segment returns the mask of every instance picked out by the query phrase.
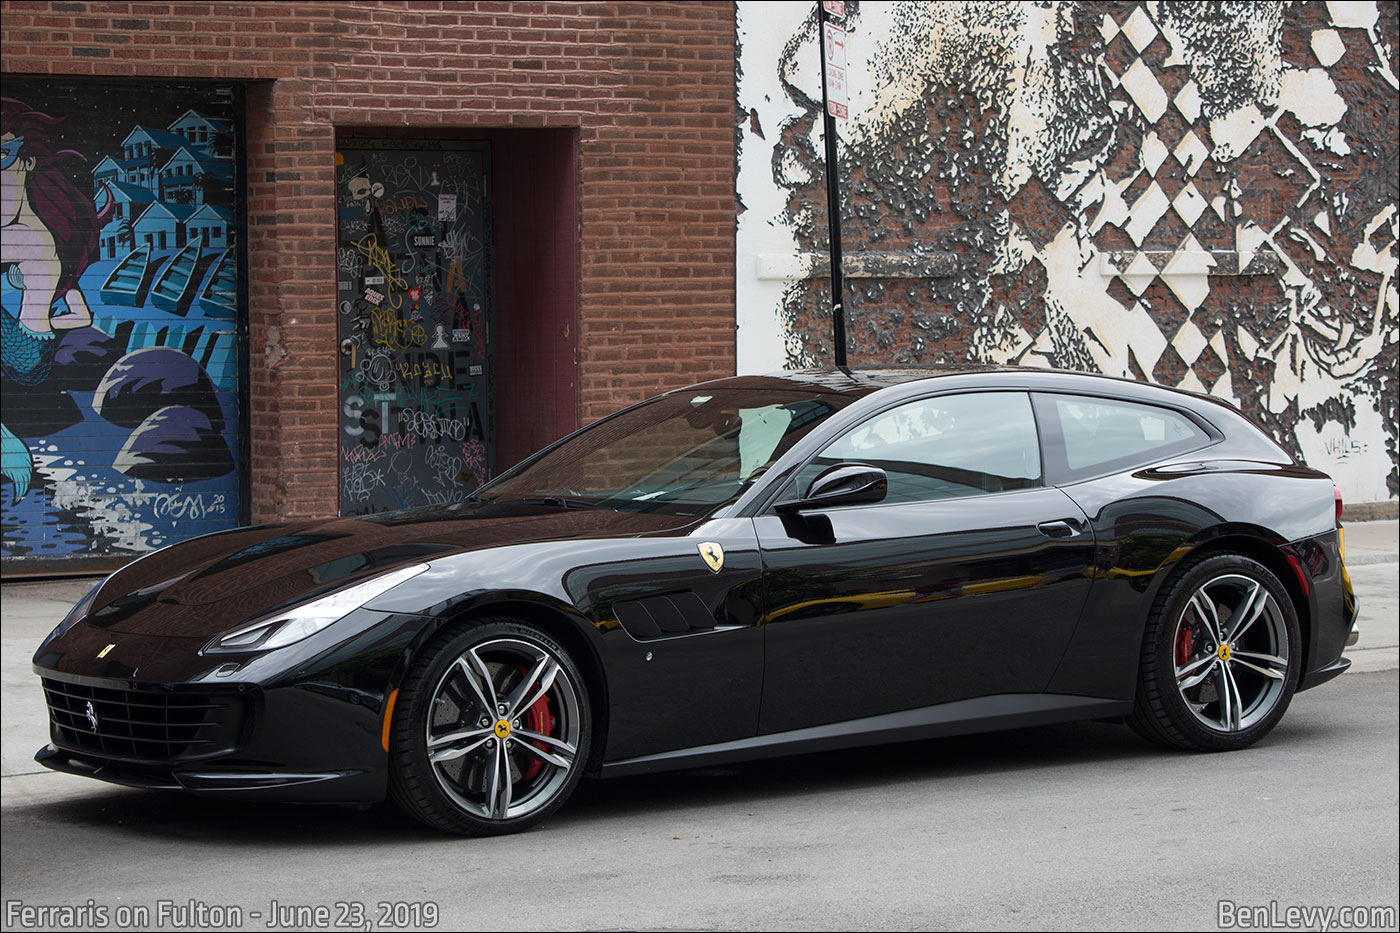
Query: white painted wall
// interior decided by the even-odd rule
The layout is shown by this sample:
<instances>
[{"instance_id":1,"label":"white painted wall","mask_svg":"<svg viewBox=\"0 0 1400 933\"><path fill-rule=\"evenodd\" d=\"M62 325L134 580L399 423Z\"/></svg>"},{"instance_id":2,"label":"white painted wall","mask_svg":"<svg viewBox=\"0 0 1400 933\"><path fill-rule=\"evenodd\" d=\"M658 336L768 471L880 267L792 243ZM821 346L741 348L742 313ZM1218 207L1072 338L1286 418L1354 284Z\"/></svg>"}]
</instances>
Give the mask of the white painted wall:
<instances>
[{"instance_id":1,"label":"white painted wall","mask_svg":"<svg viewBox=\"0 0 1400 933\"><path fill-rule=\"evenodd\" d=\"M900 115L956 90L971 94L996 123L995 195L1007 205L985 221L994 259L984 268L960 268L948 309L967 323L966 358L1022 365L1071 365L1116 375L1149 374L1171 353L1186 365L1169 383L1240 402L1318 468L1333 474L1349 503L1392 500L1396 406L1393 362L1400 333L1396 280L1397 204L1328 181L1384 140L1359 137L1348 109L1368 102L1349 98L1333 74L1367 79L1384 94L1397 89L1394 35L1384 35L1374 2L1334 3L1302 9L1262 1L1223 25L1215 7L1165 8L1147 1L1116 21L1092 4L864 2L853 22L849 50L852 119L840 125L843 153L899 145L909 172L957 173L959 163L928 150L929 140L900 137ZM803 157L804 134L820 158L822 126L784 138L820 93L813 3L742 0L737 5L741 111L738 168L737 284L738 372L760 372L806 363L790 324L796 304L830 300L806 276L823 265L798 235L804 221L795 191L811 192L823 182ZM992 314L986 303L988 277L1025 275L1036 263L1045 270L1038 315ZM1251 277L1229 274L1258 254L1270 263L1282 297L1250 318L1222 321L1217 309L1235 290L1259 292ZM1282 214L1229 180L1262 151L1297 183ZM1017 197L1028 184L1042 185L1065 210L1064 223L1046 235L1043 217L1018 213ZM1143 295L1163 283L1191 316L1167 320ZM1283 30L1306 30L1313 55L1304 62L1282 54ZM1268 384L1236 386L1234 374L1266 372L1273 361ZM1234 243L1202 243L1196 235L1224 226ZM1373 129L1394 145L1394 124Z\"/></svg>"}]
</instances>

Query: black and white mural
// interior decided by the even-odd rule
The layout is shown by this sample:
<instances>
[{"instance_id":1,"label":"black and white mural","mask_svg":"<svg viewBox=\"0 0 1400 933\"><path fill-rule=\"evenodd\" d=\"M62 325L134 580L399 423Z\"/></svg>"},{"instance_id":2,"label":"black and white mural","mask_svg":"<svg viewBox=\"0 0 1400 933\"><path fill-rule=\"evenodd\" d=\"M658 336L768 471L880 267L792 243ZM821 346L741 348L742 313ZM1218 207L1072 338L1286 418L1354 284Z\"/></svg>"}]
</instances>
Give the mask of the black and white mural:
<instances>
[{"instance_id":1,"label":"black and white mural","mask_svg":"<svg viewBox=\"0 0 1400 933\"><path fill-rule=\"evenodd\" d=\"M1397 228L1397 10L1395 3L921 2L846 2L851 117L839 125L850 356L853 364L989 362L1086 369L1210 393L1238 403L1285 445L1337 479L1348 503L1396 500ZM816 3L740 0L738 12L738 362L741 373L824 364L831 360Z\"/></svg>"}]
</instances>

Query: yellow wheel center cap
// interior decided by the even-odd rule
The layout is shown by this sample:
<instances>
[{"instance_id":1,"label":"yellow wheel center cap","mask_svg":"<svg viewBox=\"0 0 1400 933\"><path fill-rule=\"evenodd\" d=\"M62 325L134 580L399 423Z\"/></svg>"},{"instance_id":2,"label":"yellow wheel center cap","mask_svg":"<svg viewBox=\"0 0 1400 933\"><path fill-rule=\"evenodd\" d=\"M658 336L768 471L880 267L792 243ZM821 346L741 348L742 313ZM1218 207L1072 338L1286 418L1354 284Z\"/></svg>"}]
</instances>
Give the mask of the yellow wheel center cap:
<instances>
[{"instance_id":1,"label":"yellow wheel center cap","mask_svg":"<svg viewBox=\"0 0 1400 933\"><path fill-rule=\"evenodd\" d=\"M1221 644L1217 650L1218 657L1222 660L1228 660L1231 656L1231 649L1229 645Z\"/></svg>"},{"instance_id":2,"label":"yellow wheel center cap","mask_svg":"<svg viewBox=\"0 0 1400 933\"><path fill-rule=\"evenodd\" d=\"M510 723L503 719L497 721L494 727L494 732L498 737L503 739L510 735L511 729Z\"/></svg>"}]
</instances>

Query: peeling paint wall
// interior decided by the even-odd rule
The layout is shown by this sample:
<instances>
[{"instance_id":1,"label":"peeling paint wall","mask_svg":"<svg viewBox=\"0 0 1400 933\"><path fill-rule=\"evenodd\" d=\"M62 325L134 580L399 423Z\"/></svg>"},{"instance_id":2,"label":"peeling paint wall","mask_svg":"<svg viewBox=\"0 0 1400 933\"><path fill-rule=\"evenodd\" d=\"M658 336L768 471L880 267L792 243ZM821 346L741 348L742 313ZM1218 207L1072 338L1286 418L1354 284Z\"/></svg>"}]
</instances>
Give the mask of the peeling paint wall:
<instances>
[{"instance_id":1,"label":"peeling paint wall","mask_svg":"<svg viewBox=\"0 0 1400 933\"><path fill-rule=\"evenodd\" d=\"M1307 462L1334 475L1348 503L1396 500L1397 230L1397 6L1392 3L846 3L852 119L839 122L844 247L854 275L846 280L847 322L852 364L978 361L1085 369L1212 393L1237 403ZM737 369L746 373L830 362L829 283L822 276L827 240L814 2L738 2Z\"/></svg>"}]
</instances>

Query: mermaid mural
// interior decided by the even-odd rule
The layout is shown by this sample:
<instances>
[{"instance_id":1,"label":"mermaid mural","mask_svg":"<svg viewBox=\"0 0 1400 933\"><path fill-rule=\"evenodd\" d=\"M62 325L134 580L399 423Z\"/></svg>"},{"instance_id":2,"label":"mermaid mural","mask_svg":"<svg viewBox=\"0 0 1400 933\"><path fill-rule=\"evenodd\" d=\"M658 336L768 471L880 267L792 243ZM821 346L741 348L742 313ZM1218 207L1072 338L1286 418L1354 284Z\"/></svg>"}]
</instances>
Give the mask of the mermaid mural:
<instances>
[{"instance_id":1,"label":"mermaid mural","mask_svg":"<svg viewBox=\"0 0 1400 933\"><path fill-rule=\"evenodd\" d=\"M0 558L8 571L23 566L40 573L90 562L94 571L177 540L230 527L239 521L238 420L238 282L234 95L231 88L35 79L7 75L0 101L3 201L0 211L0 423Z\"/></svg>"},{"instance_id":2,"label":"mermaid mural","mask_svg":"<svg viewBox=\"0 0 1400 933\"><path fill-rule=\"evenodd\" d=\"M47 378L54 358L55 332L90 325L93 316L79 286L79 276L97 257L97 233L112 208L109 199L99 217L92 200L73 181L61 164L69 160L86 161L76 150L53 150L48 129L64 120L29 108L18 100L0 97L0 165L3 177L0 199L0 260L7 280L22 296L18 308L0 308L0 359L5 375L24 386L36 385ZM29 448L5 426L0 424L0 472L12 482L15 501L23 497L29 488L33 467Z\"/></svg>"}]
</instances>

